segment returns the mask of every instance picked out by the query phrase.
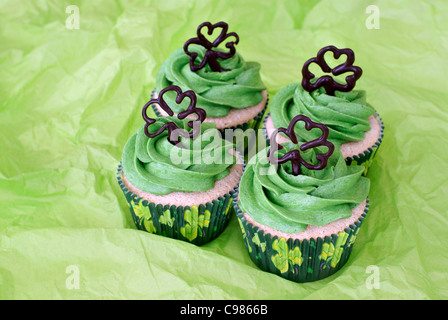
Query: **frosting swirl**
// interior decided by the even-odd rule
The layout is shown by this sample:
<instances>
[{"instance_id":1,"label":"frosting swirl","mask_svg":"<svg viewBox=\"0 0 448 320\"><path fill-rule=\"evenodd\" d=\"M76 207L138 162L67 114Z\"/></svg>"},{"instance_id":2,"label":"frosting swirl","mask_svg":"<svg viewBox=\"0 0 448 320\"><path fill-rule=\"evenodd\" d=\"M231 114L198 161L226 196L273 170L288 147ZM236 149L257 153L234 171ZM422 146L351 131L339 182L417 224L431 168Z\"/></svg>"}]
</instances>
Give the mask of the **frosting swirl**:
<instances>
[{"instance_id":1,"label":"frosting swirl","mask_svg":"<svg viewBox=\"0 0 448 320\"><path fill-rule=\"evenodd\" d=\"M213 188L215 181L223 178L229 174L229 168L236 162L236 158L227 151L233 148L231 142L206 133L218 134L213 123L201 123L201 136L194 140L181 137L180 140L185 148L175 146L169 142L167 129L155 138L148 138L144 132L144 125L129 139L124 148L122 158L123 170L128 181L134 186L142 191L157 195L162 195L177 191L189 192L198 191L205 191ZM176 117L164 117L159 119L148 128L149 133L154 133L166 123L172 121L181 129L191 132L192 129L188 127L188 119L180 120ZM213 139L206 140L206 136ZM215 161L218 157L220 161Z\"/></svg>"},{"instance_id":2,"label":"frosting swirl","mask_svg":"<svg viewBox=\"0 0 448 320\"><path fill-rule=\"evenodd\" d=\"M239 198L238 203L241 210L249 215L257 222L283 232L292 233L304 231L308 225L320 226L344 218L351 217L351 210L366 199L370 188L370 180L362 175L364 168L360 166L347 166L340 150L336 148L334 153L329 159L326 168L319 170L310 170L302 166L302 174L297 176L293 175L290 161L279 166L277 172L273 165L266 161L249 162L241 179L239 187ZM316 149L320 153L325 152L324 148L315 148L300 153L304 160L316 163ZM285 143L283 149L276 152L280 156L293 149L298 149L301 144ZM261 160L266 159L268 148L255 155Z\"/></svg>"},{"instance_id":3,"label":"frosting swirl","mask_svg":"<svg viewBox=\"0 0 448 320\"><path fill-rule=\"evenodd\" d=\"M195 72L191 72L189 64L189 56L185 54L182 48L175 51L162 65L158 73L156 81L156 90L159 92L164 88L171 85L178 85L183 91L192 90L197 94L197 106L205 110L208 116L213 117L220 117L227 116L230 109L240 109L256 105L262 101L263 97L261 93L265 88L260 76L260 64L256 62L245 62L241 56L237 53L231 58L224 60L218 58L220 65L225 69L231 69L230 71L222 72L213 72L208 65ZM187 105L183 103L179 105L173 103L175 96L167 94L166 99L167 103L173 106L173 112L178 113L185 110ZM203 59L206 51L203 47L195 45L191 45L188 50L198 53L198 59Z\"/></svg>"},{"instance_id":4,"label":"frosting swirl","mask_svg":"<svg viewBox=\"0 0 448 320\"><path fill-rule=\"evenodd\" d=\"M370 125L368 119L371 115L375 113L375 109L366 103L366 92L362 90L355 90L348 92L335 91L334 97L325 93L325 88L320 88L310 92L306 91L299 83L293 83L281 89L274 97L271 103L271 117L275 128L287 127L295 115L302 114L308 117L313 121L325 124L329 129L329 140L337 145L347 142L364 140L364 133L370 130ZM307 131L302 123L298 123L295 127L296 134L304 141L310 141L317 138L320 134L318 130Z\"/></svg>"}]
</instances>

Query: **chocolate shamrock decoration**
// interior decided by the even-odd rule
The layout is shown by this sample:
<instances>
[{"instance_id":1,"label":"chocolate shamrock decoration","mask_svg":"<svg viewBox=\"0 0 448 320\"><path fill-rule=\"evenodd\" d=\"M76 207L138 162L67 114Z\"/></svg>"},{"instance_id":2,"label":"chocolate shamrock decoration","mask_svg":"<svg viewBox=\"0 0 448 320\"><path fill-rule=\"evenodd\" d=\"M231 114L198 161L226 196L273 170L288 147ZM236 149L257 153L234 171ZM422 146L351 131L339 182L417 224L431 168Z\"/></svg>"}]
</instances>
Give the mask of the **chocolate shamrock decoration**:
<instances>
[{"instance_id":1,"label":"chocolate shamrock decoration","mask_svg":"<svg viewBox=\"0 0 448 320\"><path fill-rule=\"evenodd\" d=\"M353 51L349 48L339 49L334 46L328 46L319 50L317 56L306 61L302 69L302 87L309 92L310 92L320 87L324 87L327 94L334 95L335 90L346 92L350 91L355 87L356 81L362 76L362 68L353 65L355 59ZM325 75L317 79L315 82L311 83L311 80L315 78L315 75L308 70L311 63L316 63L325 72L337 76L349 72L353 73L345 78L346 85L336 82L331 75ZM346 55L347 59L344 63L339 65L334 68L330 68L325 60L324 56L327 51L333 52L334 58L338 59L342 55Z\"/></svg>"},{"instance_id":2,"label":"chocolate shamrock decoration","mask_svg":"<svg viewBox=\"0 0 448 320\"><path fill-rule=\"evenodd\" d=\"M268 159L271 164L281 164L291 160L292 168L292 174L296 176L300 174L300 164L304 165L307 168L313 170L320 170L326 167L328 160L334 151L334 146L331 142L327 141L329 134L329 128L323 124L314 122L309 118L303 115L297 115L291 121L287 129L282 127L274 131L271 137L271 147L268 153ZM322 135L317 139L304 143L300 146L299 150L295 149L288 152L280 158L274 157L274 152L283 149L282 145L277 144L276 139L278 132L281 132L288 136L293 143L297 144L298 140L294 130L294 126L299 121L304 121L306 130L310 130L314 128L318 128L322 131ZM314 165L307 163L302 157L300 151L304 151L319 146L326 146L329 150L325 153L316 154L316 159L319 160L319 164ZM275 150L272 154L271 150Z\"/></svg>"},{"instance_id":3,"label":"chocolate shamrock decoration","mask_svg":"<svg viewBox=\"0 0 448 320\"><path fill-rule=\"evenodd\" d=\"M184 119L189 115L194 113L199 117L195 121L200 121L201 123L205 120L206 116L205 110L196 107L196 94L191 90L183 92L180 87L173 85L161 90L157 98L151 100L144 105L142 112L142 116L146 123L144 129L145 134L150 138L154 138L163 132L168 128L168 138L171 144L181 147L184 145L179 144L179 135L188 138L195 139L200 132L200 128L193 128L193 120L188 122L188 126L194 130L189 133L184 130L179 128L174 122L167 122L158 130L154 133L149 133L148 128L150 125L156 122L156 120L147 116L147 108L154 103L158 103L163 110L168 113L169 116L173 116L174 113L164 100L163 96L168 91L175 91L177 94L175 102L179 105L187 96L190 100L190 103L188 107L185 111L180 112L177 116L180 120ZM173 137L173 131L177 129L179 134L175 140Z\"/></svg>"},{"instance_id":4,"label":"chocolate shamrock decoration","mask_svg":"<svg viewBox=\"0 0 448 320\"><path fill-rule=\"evenodd\" d=\"M217 60L217 58L226 59L233 57L236 52L234 45L239 43L239 37L235 32L227 33L228 28L228 24L224 22L219 22L215 24L211 24L210 22L205 22L197 27L197 37L189 39L184 45L184 52L190 56L190 69L194 72L204 67L208 63L212 71L221 72L231 70L229 69L223 69ZM201 61L199 65L195 65L195 61L198 56L197 52L189 52L188 47L192 44L202 45L206 50L203 60ZM208 35L212 35L213 31L218 28L221 28L221 32L217 38L212 42L209 41L202 32L205 26L208 30ZM214 49L227 39L232 36L236 38L236 41L231 41L226 43L225 46L230 49L228 52L219 51Z\"/></svg>"}]
</instances>

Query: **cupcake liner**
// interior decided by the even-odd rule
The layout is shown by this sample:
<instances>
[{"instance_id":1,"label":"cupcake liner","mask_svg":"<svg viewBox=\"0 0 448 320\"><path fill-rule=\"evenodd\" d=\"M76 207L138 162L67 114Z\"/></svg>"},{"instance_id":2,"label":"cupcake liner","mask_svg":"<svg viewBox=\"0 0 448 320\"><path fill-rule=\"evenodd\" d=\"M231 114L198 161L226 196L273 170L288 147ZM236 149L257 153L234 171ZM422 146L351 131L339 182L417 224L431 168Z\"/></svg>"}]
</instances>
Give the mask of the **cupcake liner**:
<instances>
[{"instance_id":1,"label":"cupcake liner","mask_svg":"<svg viewBox=\"0 0 448 320\"><path fill-rule=\"evenodd\" d=\"M380 124L381 129L380 136L373 146L362 152L356 155L347 157L345 159L348 166L354 165L352 166L361 165L365 167L365 169L362 175L366 176L371 165L382 142L384 135L384 125L378 113L373 114ZM265 136L267 146L270 146L270 140L267 133L266 126L266 122L268 117L271 113L267 113L266 117L262 121L263 125L262 130L264 138Z\"/></svg>"},{"instance_id":2,"label":"cupcake liner","mask_svg":"<svg viewBox=\"0 0 448 320\"><path fill-rule=\"evenodd\" d=\"M138 229L163 236L188 242L200 246L218 237L224 230L228 223L237 188L226 194L211 202L207 202L198 206L186 206L164 205L147 201L135 194L127 188L122 179L122 166L120 161L117 172L117 181L128 203L133 220Z\"/></svg>"},{"instance_id":3,"label":"cupcake liner","mask_svg":"<svg viewBox=\"0 0 448 320\"><path fill-rule=\"evenodd\" d=\"M242 232L245 245L251 259L261 270L275 274L292 281L301 283L314 281L322 279L334 274L344 266L348 260L361 225L368 212L369 206L369 199L367 199L366 207L362 215L356 222L337 234L333 234L329 236L301 240L296 239L273 236L250 223L246 220L237 203L237 198L234 198L234 207Z\"/></svg>"}]
</instances>

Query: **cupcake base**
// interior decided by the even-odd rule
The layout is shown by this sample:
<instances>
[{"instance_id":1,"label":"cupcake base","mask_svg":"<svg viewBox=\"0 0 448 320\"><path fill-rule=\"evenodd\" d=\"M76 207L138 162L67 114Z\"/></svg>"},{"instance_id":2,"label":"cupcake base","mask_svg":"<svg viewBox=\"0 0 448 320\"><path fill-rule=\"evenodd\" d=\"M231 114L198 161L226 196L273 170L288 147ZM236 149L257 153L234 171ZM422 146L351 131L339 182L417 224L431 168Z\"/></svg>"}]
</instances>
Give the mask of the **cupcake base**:
<instances>
[{"instance_id":1,"label":"cupcake base","mask_svg":"<svg viewBox=\"0 0 448 320\"><path fill-rule=\"evenodd\" d=\"M384 136L384 125L379 115L376 113L369 118L370 128L372 129L365 133L365 137L362 141L343 143L340 148L341 151L346 161L347 165L361 165L365 167L363 175L367 175L368 170L370 167L381 143ZM264 135L268 145L270 145L270 137L275 129L272 119L269 114L263 119L263 135ZM277 142L282 143L290 141L289 139L279 134L277 137Z\"/></svg>"},{"instance_id":2,"label":"cupcake base","mask_svg":"<svg viewBox=\"0 0 448 320\"><path fill-rule=\"evenodd\" d=\"M234 199L234 206L243 235L243 239L251 259L261 270L276 274L289 280L301 283L319 280L334 274L344 266L348 260L361 225L368 212L369 206L369 202L367 198L365 207L361 215L357 218L355 222L344 229L334 233L317 237L301 237L297 234L293 235L273 235L267 232L260 226L250 222L246 215L239 209L236 199Z\"/></svg>"},{"instance_id":3,"label":"cupcake base","mask_svg":"<svg viewBox=\"0 0 448 320\"><path fill-rule=\"evenodd\" d=\"M155 203L144 199L133 190L126 185L121 164L120 164L117 171L117 181L128 203L133 220L137 228L147 232L188 242L200 246L218 237L224 230L228 223L236 192L236 188L214 200L196 205L185 206Z\"/></svg>"}]
</instances>

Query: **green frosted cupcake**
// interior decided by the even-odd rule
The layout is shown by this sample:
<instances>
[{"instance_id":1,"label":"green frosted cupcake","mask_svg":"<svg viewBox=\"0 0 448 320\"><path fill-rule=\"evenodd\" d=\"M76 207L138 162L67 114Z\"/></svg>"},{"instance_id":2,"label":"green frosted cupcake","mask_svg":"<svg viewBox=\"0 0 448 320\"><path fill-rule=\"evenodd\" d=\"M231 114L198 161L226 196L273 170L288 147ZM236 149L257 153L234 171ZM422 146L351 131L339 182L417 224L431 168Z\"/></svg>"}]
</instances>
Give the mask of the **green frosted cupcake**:
<instances>
[{"instance_id":1,"label":"green frosted cupcake","mask_svg":"<svg viewBox=\"0 0 448 320\"><path fill-rule=\"evenodd\" d=\"M277 164L267 160L273 146L260 151L257 155L256 161L252 160L247 164L239 186L238 197L234 202L237 215L242 231L244 241L252 261L263 270L297 282L305 282L319 280L335 273L347 262L361 224L368 211L368 196L370 185L369 179L363 176L364 166L348 166L339 148L335 146L332 155L328 147L314 141L308 142L288 142L281 144L283 148L275 153L276 158L288 160ZM295 175L297 169L295 165L299 167L299 173Z\"/></svg>"},{"instance_id":2,"label":"green frosted cupcake","mask_svg":"<svg viewBox=\"0 0 448 320\"><path fill-rule=\"evenodd\" d=\"M207 114L205 121L215 123L217 129L222 130L229 128L240 128L244 129L257 127L261 120L268 101L268 94L260 76L260 63L245 61L241 55L235 50L235 46L240 41L238 36L235 32L227 33L228 25L224 22L220 22L213 25L207 22L198 26L197 37L189 39L182 48L175 50L161 66L157 75L155 91L152 96L156 98L161 89L171 85L179 86L183 91L192 90L197 94L197 106L205 110ZM206 39L206 32L216 30L222 33L212 42ZM186 104L173 105L173 110L175 115L185 110L187 106ZM154 105L154 110L159 117L168 115L158 105ZM174 102L174 95L167 95L167 103Z\"/></svg>"},{"instance_id":3,"label":"green frosted cupcake","mask_svg":"<svg viewBox=\"0 0 448 320\"><path fill-rule=\"evenodd\" d=\"M325 124L329 129L329 140L339 147L348 165L364 165L366 173L382 141L384 134L384 126L377 112L367 101L366 91L362 90L352 90L356 81L362 73L361 69L352 65L354 58L353 50L347 49L337 49L333 47L327 47L319 51L318 57L308 60L302 71L303 77L302 83L293 83L284 87L275 95L270 105L270 113L264 120L264 132L268 140L276 128L287 126L293 117L299 113L307 116L314 121ZM329 76L325 76L316 80L313 74L309 73L308 68L310 64L317 63L325 70L323 54L330 50L337 52L346 52L349 56L346 63L328 71L348 72L352 75L346 76L347 86L344 86ZM314 139L316 134L305 129L303 125L297 125L295 130L300 140L307 141ZM289 140L285 137L279 134L277 142L281 143ZM353 57L352 62L349 57ZM326 80L318 83L322 79Z\"/></svg>"},{"instance_id":4,"label":"green frosted cupcake","mask_svg":"<svg viewBox=\"0 0 448 320\"><path fill-rule=\"evenodd\" d=\"M182 240L199 245L203 244L217 237L225 228L229 219L229 212L243 169L243 160L234 152L233 145L222 138L213 123L202 123L197 134L189 137L196 129L189 125L194 122L176 117L164 117L156 119L144 119L148 122L129 138L124 148L117 176L118 182L129 205L130 211L137 228L156 234ZM180 136L178 140L173 139L173 132L167 127L183 130L188 136Z\"/></svg>"}]
</instances>

